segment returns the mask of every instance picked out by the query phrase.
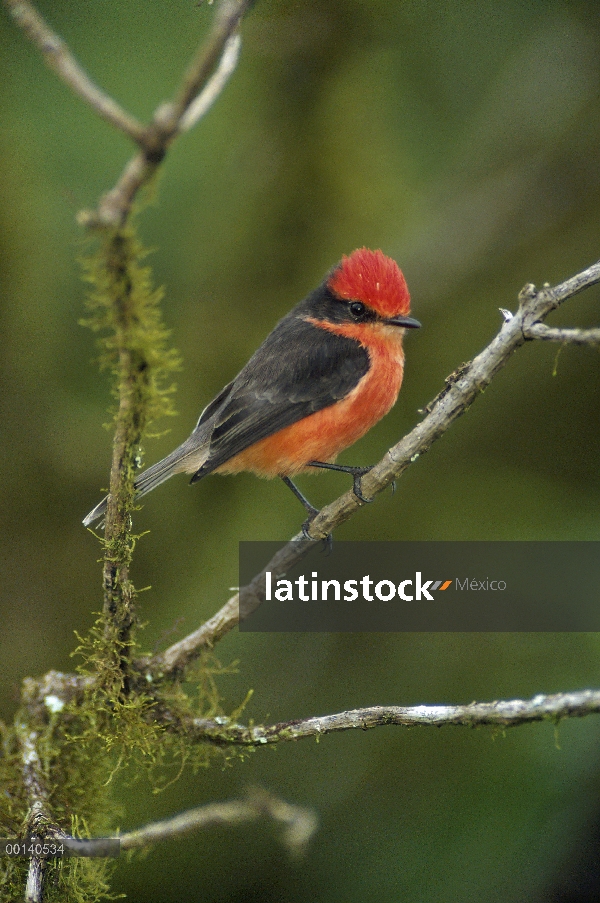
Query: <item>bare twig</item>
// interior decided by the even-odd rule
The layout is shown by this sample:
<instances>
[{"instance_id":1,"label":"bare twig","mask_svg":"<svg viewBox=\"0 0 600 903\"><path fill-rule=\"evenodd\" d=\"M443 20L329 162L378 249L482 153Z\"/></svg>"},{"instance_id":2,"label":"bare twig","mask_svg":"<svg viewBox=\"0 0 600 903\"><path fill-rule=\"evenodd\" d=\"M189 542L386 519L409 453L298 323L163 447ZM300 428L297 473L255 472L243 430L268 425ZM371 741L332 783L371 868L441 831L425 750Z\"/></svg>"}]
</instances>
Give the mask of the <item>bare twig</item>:
<instances>
[{"instance_id":1,"label":"bare twig","mask_svg":"<svg viewBox=\"0 0 600 903\"><path fill-rule=\"evenodd\" d=\"M202 91L190 104L181 117L179 123L179 132L187 131L194 127L197 123L209 110L222 91L237 65L241 47L241 38L239 34L234 34L226 43L220 62L216 70Z\"/></svg>"},{"instance_id":2,"label":"bare twig","mask_svg":"<svg viewBox=\"0 0 600 903\"><path fill-rule=\"evenodd\" d=\"M504 728L546 720L555 722L563 718L581 717L600 713L600 690L585 690L551 695L539 695L529 700L520 699L463 705L422 705L409 707L395 706L376 706L265 726L247 727L236 724L223 725L211 720L194 719L195 738L200 742L210 741L220 745L231 744L257 747L284 741L294 741L326 734L356 729L366 730L387 725L408 726L496 726Z\"/></svg>"},{"instance_id":3,"label":"bare twig","mask_svg":"<svg viewBox=\"0 0 600 903\"><path fill-rule=\"evenodd\" d=\"M143 185L148 183L158 167L158 162L148 160L145 152L140 152L129 160L114 188L101 197L97 210L86 209L79 211L76 218L79 225L85 228L90 228L117 225L125 221L132 208L133 203L138 192Z\"/></svg>"},{"instance_id":4,"label":"bare twig","mask_svg":"<svg viewBox=\"0 0 600 903\"><path fill-rule=\"evenodd\" d=\"M207 83L210 76L217 65L227 43L237 28L242 18L255 0L223 0L216 15L211 34L205 43L199 48L186 73L168 116L159 117L155 115L155 119L162 118L164 124L169 124L171 129L176 131L187 109Z\"/></svg>"},{"instance_id":5,"label":"bare twig","mask_svg":"<svg viewBox=\"0 0 600 903\"><path fill-rule=\"evenodd\" d=\"M149 659L139 659L134 663L137 669L155 677L171 677L177 673L182 673L187 665L194 661L203 649L210 648L223 636L236 626L239 622L239 597L236 592L218 612L195 631L170 647L164 652L156 655Z\"/></svg>"},{"instance_id":6,"label":"bare twig","mask_svg":"<svg viewBox=\"0 0 600 903\"><path fill-rule=\"evenodd\" d=\"M535 323L526 330L525 334L527 338L537 339L565 344L588 345L600 345L600 328L585 329L565 328L554 328L548 327L541 323Z\"/></svg>"},{"instance_id":7,"label":"bare twig","mask_svg":"<svg viewBox=\"0 0 600 903\"><path fill-rule=\"evenodd\" d=\"M504 321L498 334L486 348L471 362L464 364L447 379L445 389L424 409L428 415L397 444L386 453L385 457L362 479L362 491L368 497L378 494L394 481L432 445L471 404L527 338L542 338L538 331L548 329L539 322L566 300L600 281L600 262L555 287L545 286L539 293L533 285L527 285L519 295L519 311L514 315L504 311ZM198 656L202 649L213 645L238 623L239 594L229 599L216 615L195 631L154 658L137 661L137 667L163 677L179 673ZM311 533L316 537L323 537L349 518L363 504L350 490L323 509L311 525ZM289 567L297 561L307 547L299 533L278 555L288 556ZM262 581L266 570L284 573L285 567L272 560L253 581L251 589L252 598L260 597ZM584 334L595 333L599 330L584 330ZM553 333L566 330L549 330Z\"/></svg>"},{"instance_id":8,"label":"bare twig","mask_svg":"<svg viewBox=\"0 0 600 903\"><path fill-rule=\"evenodd\" d=\"M42 17L28 0L4 0L6 6L13 19L29 39L41 52L46 62L72 90L91 106L94 111L104 119L127 135L138 144L143 144L146 131L144 126L120 107L118 103L94 84L72 54L63 40L54 33Z\"/></svg>"},{"instance_id":9,"label":"bare twig","mask_svg":"<svg viewBox=\"0 0 600 903\"><path fill-rule=\"evenodd\" d=\"M292 805L262 790L255 790L244 800L235 800L207 805L189 810L169 819L149 824L137 830L123 834L119 838L122 851L135 849L178 836L220 825L232 826L267 817L285 826L282 841L292 853L302 853L317 827L317 819L315 813L309 809Z\"/></svg>"},{"instance_id":10,"label":"bare twig","mask_svg":"<svg viewBox=\"0 0 600 903\"><path fill-rule=\"evenodd\" d=\"M86 856L95 855L104 856L146 847L160 842L217 826L231 827L264 818L268 818L284 827L281 840L292 855L302 855L318 826L318 818L312 809L291 804L261 788L254 788L248 792L246 799L239 799L209 804L185 811L173 817L148 824L138 829L113 837L89 838L75 838L53 825L46 826L39 840L44 842L55 841L65 846L72 854ZM26 903L41 903L43 896L43 882L45 858L32 857L27 888ZM30 822L29 838L35 839L35 826Z\"/></svg>"}]
</instances>

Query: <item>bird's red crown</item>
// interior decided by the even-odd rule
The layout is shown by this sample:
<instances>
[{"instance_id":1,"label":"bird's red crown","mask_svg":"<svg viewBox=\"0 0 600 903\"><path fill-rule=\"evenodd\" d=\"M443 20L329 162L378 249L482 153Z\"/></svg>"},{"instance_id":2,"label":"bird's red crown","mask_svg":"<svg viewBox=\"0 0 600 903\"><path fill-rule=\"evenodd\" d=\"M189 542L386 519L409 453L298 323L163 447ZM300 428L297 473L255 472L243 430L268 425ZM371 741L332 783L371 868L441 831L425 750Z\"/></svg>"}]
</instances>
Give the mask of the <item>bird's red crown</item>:
<instances>
[{"instance_id":1,"label":"bird's red crown","mask_svg":"<svg viewBox=\"0 0 600 903\"><path fill-rule=\"evenodd\" d=\"M362 301L382 316L389 317L409 314L410 308L410 297L407 285L401 270L393 259L383 254L381 250L372 251L364 247L354 251L348 256L344 255L341 262L336 268L328 281L328 288L340 299Z\"/></svg>"}]
</instances>

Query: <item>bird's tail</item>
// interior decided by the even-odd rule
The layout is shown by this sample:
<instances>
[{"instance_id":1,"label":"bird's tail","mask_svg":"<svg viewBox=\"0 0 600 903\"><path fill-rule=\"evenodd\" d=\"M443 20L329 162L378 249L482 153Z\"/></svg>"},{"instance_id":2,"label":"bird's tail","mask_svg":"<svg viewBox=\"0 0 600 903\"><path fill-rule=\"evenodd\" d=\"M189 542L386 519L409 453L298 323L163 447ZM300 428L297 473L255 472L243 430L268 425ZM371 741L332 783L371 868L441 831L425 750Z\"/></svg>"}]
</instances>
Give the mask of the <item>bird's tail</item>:
<instances>
[{"instance_id":1,"label":"bird's tail","mask_svg":"<svg viewBox=\"0 0 600 903\"><path fill-rule=\"evenodd\" d=\"M144 471L135 482L136 500L149 492L178 472L191 472L202 466L207 455L208 443L204 445L191 435L184 443L163 459ZM86 528L101 518L106 513L108 495L82 520Z\"/></svg>"}]
</instances>

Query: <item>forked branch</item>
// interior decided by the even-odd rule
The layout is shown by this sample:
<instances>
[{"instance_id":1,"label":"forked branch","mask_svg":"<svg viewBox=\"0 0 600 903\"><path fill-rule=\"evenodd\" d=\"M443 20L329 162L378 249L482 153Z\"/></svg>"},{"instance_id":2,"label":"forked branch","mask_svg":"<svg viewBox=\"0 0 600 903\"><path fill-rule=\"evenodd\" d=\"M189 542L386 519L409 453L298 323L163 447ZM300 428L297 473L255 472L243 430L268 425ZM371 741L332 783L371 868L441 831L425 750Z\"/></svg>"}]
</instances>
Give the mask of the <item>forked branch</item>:
<instances>
[{"instance_id":1,"label":"forked branch","mask_svg":"<svg viewBox=\"0 0 600 903\"><path fill-rule=\"evenodd\" d=\"M223 0L217 9L210 35L199 46L172 101L159 104L148 126L139 122L93 82L78 62L66 44L50 27L29 0L4 0L5 5L16 23L42 54L47 63L69 87L99 115L133 140L140 149L126 165L116 185L102 197L96 210L79 212L79 224L88 227L118 227L126 221L140 189L150 181L176 136L194 126L210 108L225 86L237 63L241 41L235 30L254 0Z\"/></svg>"}]
</instances>

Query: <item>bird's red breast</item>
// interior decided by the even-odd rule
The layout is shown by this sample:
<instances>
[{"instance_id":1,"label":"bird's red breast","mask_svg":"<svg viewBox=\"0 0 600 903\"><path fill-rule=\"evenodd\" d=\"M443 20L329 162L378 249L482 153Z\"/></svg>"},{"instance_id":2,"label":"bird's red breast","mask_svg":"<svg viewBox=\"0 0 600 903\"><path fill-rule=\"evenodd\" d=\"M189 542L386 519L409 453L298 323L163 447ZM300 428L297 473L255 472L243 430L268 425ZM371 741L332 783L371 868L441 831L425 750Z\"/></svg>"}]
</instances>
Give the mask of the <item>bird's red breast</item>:
<instances>
[{"instance_id":1,"label":"bird's red breast","mask_svg":"<svg viewBox=\"0 0 600 903\"><path fill-rule=\"evenodd\" d=\"M334 324L309 318L309 322L319 328L357 340L367 349L370 365L368 371L345 398L305 418L254 444L228 461L217 470L221 473L235 473L247 470L264 477L292 476L306 469L307 463L312 460L331 462L344 450L359 439L389 411L396 401L402 382L404 357L402 349L401 332L398 328L381 324Z\"/></svg>"}]
</instances>

